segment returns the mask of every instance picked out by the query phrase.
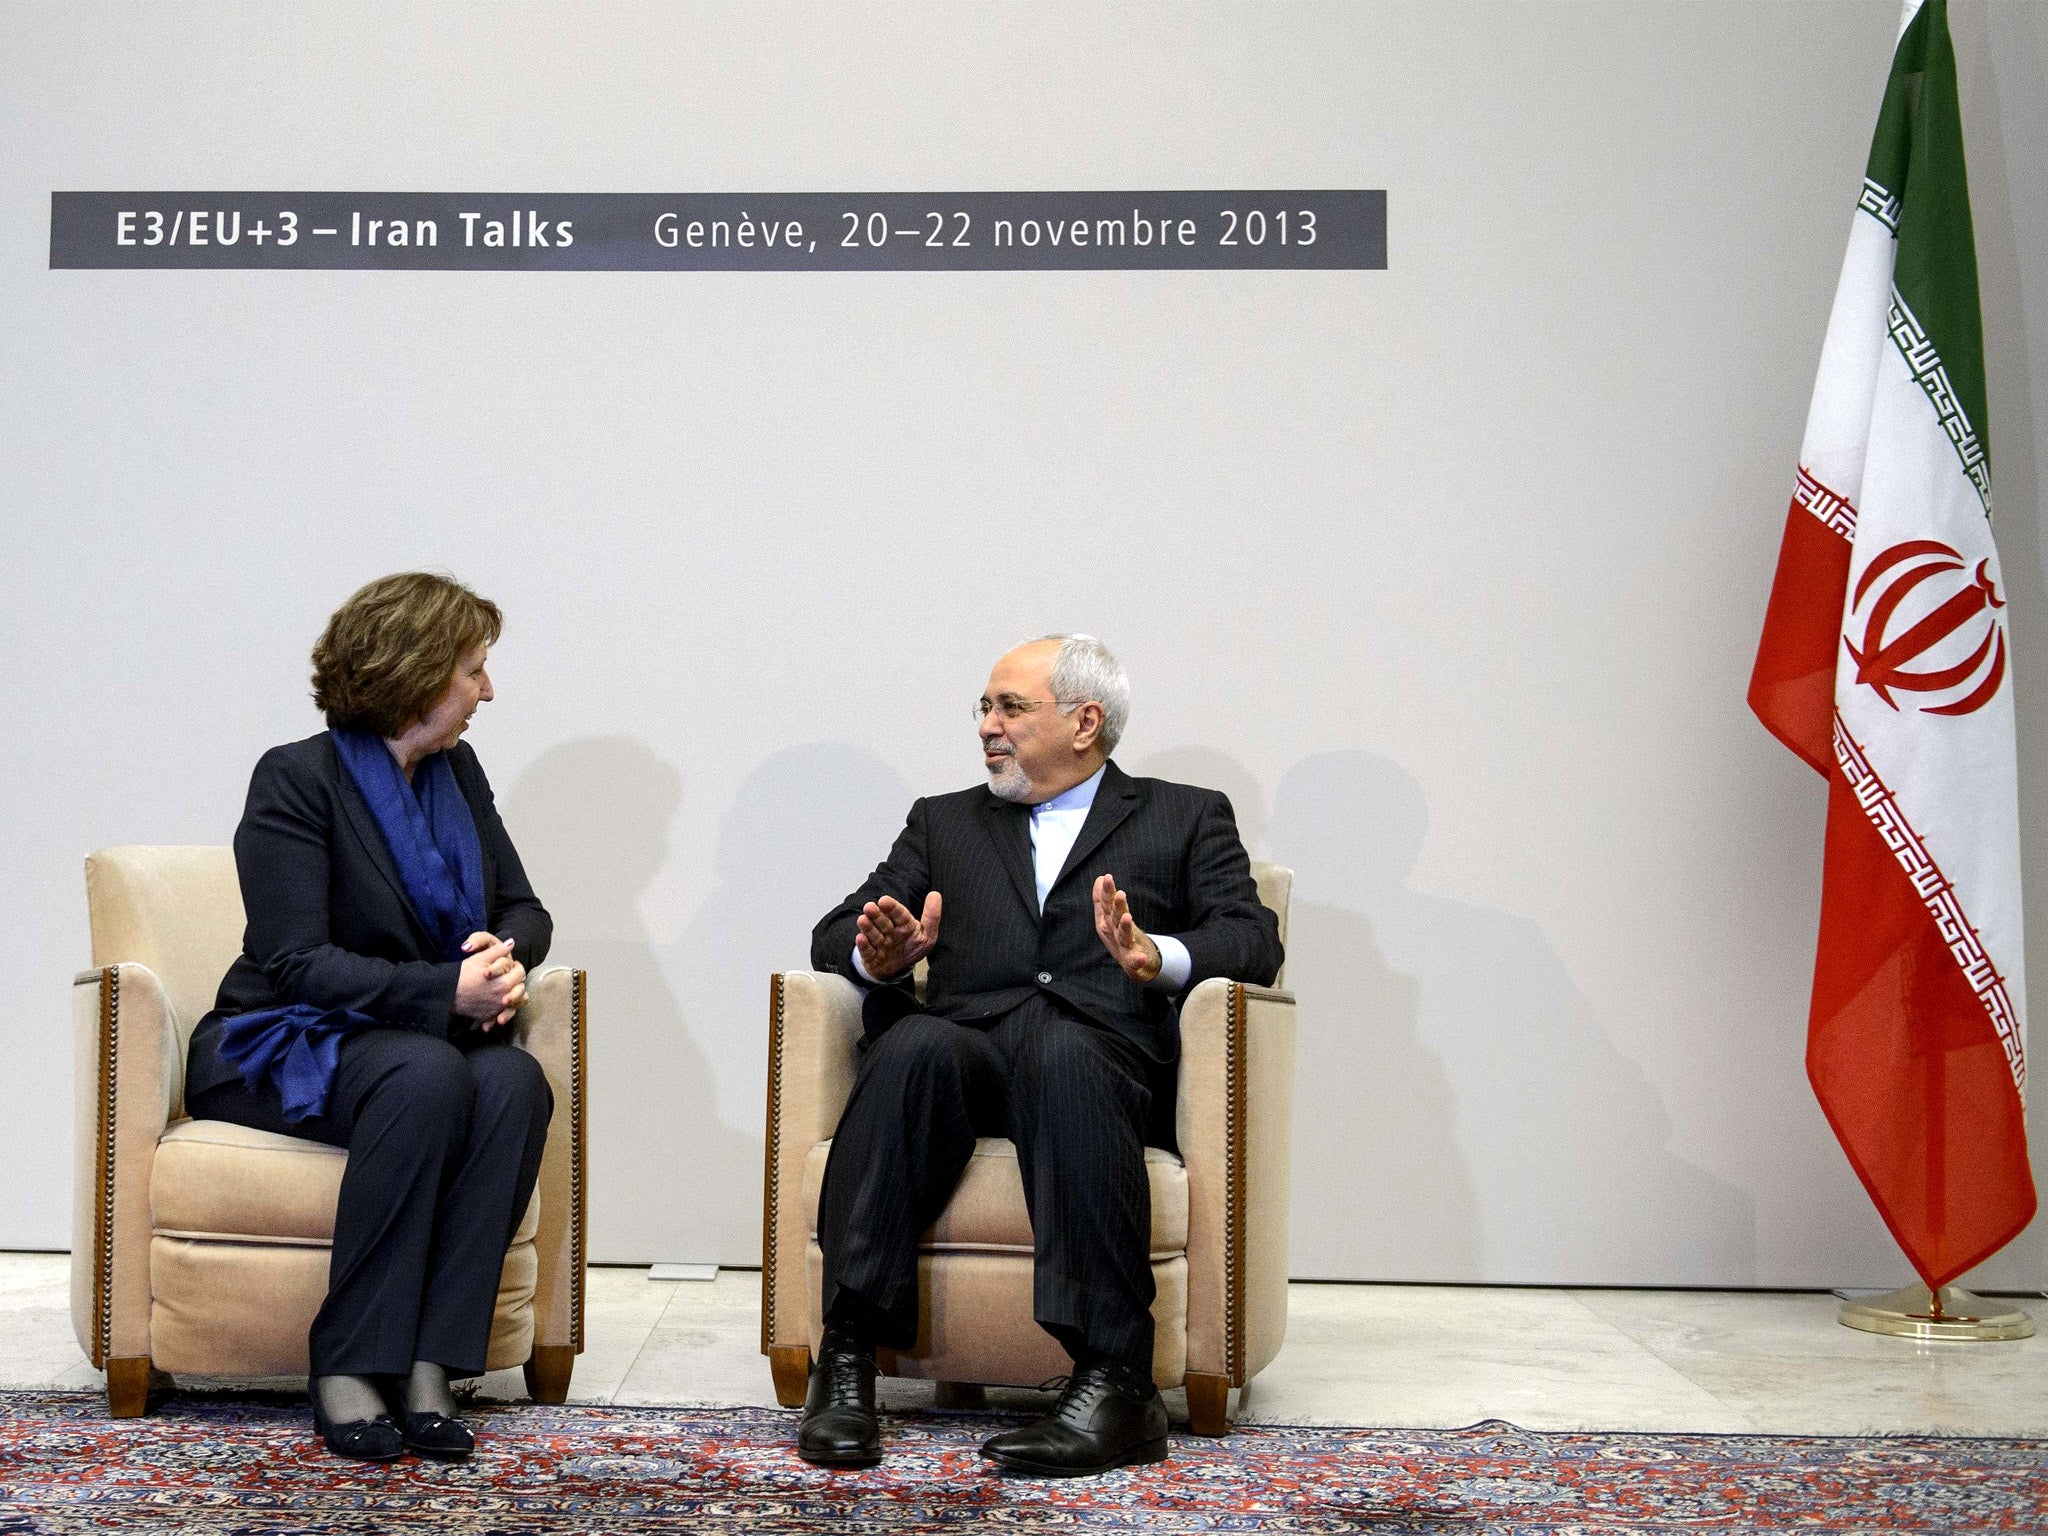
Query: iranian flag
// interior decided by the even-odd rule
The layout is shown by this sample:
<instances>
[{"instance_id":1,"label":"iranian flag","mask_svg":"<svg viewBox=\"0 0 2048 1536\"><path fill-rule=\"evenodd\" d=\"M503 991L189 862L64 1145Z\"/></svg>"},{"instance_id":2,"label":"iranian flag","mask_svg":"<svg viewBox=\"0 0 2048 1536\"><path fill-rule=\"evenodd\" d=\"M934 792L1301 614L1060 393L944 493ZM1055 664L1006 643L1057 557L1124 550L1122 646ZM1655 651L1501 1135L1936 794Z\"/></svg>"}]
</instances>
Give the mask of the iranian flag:
<instances>
[{"instance_id":1,"label":"iranian flag","mask_svg":"<svg viewBox=\"0 0 2048 1536\"><path fill-rule=\"evenodd\" d=\"M1936 1289L1994 1253L2026 1227L2037 1206L2026 1146L2024 988L2012 673L2003 582L1990 525L1992 495L1978 286L1953 52L1943 0L1908 0L1828 327L1749 700L1766 727L1830 781L1822 905L1807 1047L1808 1077L1848 1159L1925 1284Z\"/></svg>"}]
</instances>

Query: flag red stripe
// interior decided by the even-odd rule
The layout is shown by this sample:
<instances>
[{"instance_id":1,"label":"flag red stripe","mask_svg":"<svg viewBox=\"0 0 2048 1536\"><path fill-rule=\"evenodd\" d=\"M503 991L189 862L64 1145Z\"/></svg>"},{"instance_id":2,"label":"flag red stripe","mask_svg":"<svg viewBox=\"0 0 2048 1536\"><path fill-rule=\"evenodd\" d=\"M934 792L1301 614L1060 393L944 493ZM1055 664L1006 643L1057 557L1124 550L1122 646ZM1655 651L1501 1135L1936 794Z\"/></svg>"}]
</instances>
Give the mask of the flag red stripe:
<instances>
[{"instance_id":1,"label":"flag red stripe","mask_svg":"<svg viewBox=\"0 0 2048 1536\"><path fill-rule=\"evenodd\" d=\"M1836 660L1850 568L1851 544L1795 499L1790 505L1766 619L1748 693L1749 704L1765 726L1820 774L1831 775L1834 763L1832 740Z\"/></svg>"},{"instance_id":2,"label":"flag red stripe","mask_svg":"<svg viewBox=\"0 0 2048 1536\"><path fill-rule=\"evenodd\" d=\"M1807 1072L1826 1117L1887 1226L1928 1286L1945 1285L2004 1246L2032 1220L2037 1200L2027 1156L2023 1107L1997 1033L1920 894L1839 773L1831 778L1820 932L1807 1048Z\"/></svg>"}]
</instances>

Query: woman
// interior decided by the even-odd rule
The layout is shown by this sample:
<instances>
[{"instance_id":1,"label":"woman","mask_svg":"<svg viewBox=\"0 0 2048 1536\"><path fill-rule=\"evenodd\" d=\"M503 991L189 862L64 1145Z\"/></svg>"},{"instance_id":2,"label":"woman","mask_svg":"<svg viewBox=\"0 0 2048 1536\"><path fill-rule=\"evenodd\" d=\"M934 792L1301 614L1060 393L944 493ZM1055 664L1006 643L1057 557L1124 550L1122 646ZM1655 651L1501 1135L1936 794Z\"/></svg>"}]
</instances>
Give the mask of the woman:
<instances>
[{"instance_id":1,"label":"woman","mask_svg":"<svg viewBox=\"0 0 2048 1536\"><path fill-rule=\"evenodd\" d=\"M475 1440L457 1415L448 1380L482 1373L504 1255L535 1186L553 1101L539 1063L507 1040L528 972L549 949L552 921L530 888L473 751L460 740L477 706L494 698L485 661L502 628L498 607L445 576L409 572L370 582L337 610L313 651L313 697L330 729L266 753L256 767L234 846L247 919L244 948L191 1040L185 1096L189 1113L349 1148L334 1226L329 1292L309 1334L315 1426L335 1454L386 1461L408 1449L449 1460L470 1454Z\"/></svg>"}]
</instances>

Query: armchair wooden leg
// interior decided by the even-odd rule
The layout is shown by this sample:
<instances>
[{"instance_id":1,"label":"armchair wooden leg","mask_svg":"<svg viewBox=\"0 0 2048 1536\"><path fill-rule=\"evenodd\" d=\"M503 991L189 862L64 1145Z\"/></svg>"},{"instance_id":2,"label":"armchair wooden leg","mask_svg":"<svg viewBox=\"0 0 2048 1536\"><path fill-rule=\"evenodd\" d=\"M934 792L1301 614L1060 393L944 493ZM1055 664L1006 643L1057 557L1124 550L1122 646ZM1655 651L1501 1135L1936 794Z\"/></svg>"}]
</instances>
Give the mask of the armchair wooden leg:
<instances>
[{"instance_id":1,"label":"armchair wooden leg","mask_svg":"<svg viewBox=\"0 0 2048 1536\"><path fill-rule=\"evenodd\" d=\"M1191 1432L1201 1436L1216 1437L1228 1435L1230 1427L1227 1414L1230 1385L1228 1376L1190 1373L1184 1378Z\"/></svg>"},{"instance_id":2,"label":"armchair wooden leg","mask_svg":"<svg viewBox=\"0 0 2048 1536\"><path fill-rule=\"evenodd\" d=\"M788 1408L801 1407L805 1402L812 1361L808 1346L772 1346L768 1352L777 1401L782 1406Z\"/></svg>"},{"instance_id":3,"label":"armchair wooden leg","mask_svg":"<svg viewBox=\"0 0 2048 1536\"><path fill-rule=\"evenodd\" d=\"M109 1358L106 1363L106 1387L110 1416L114 1418L140 1417L146 1414L153 1374L150 1356Z\"/></svg>"},{"instance_id":4,"label":"armchair wooden leg","mask_svg":"<svg viewBox=\"0 0 2048 1536\"><path fill-rule=\"evenodd\" d=\"M986 1393L981 1384L942 1381L935 1384L934 1407L941 1410L979 1410L986 1407Z\"/></svg>"},{"instance_id":5,"label":"armchair wooden leg","mask_svg":"<svg viewBox=\"0 0 2048 1536\"><path fill-rule=\"evenodd\" d=\"M576 1353L572 1346L535 1344L531 1358L524 1364L523 1371L528 1392L534 1402L546 1404L561 1404L566 1402Z\"/></svg>"}]
</instances>

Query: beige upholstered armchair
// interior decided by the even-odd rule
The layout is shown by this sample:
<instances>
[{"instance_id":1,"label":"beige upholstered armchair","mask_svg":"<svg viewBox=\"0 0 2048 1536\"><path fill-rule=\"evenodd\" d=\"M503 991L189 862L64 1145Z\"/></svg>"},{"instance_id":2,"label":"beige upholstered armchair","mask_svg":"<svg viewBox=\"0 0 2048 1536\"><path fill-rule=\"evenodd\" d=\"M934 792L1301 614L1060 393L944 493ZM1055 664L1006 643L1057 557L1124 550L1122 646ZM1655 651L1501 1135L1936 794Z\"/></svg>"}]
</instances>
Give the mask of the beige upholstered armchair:
<instances>
[{"instance_id":1,"label":"beige upholstered armchair","mask_svg":"<svg viewBox=\"0 0 2048 1536\"><path fill-rule=\"evenodd\" d=\"M1213 1436L1227 1432L1228 1397L1275 1357L1284 1339L1287 1303L1289 1163L1296 1024L1294 998L1282 991L1211 979L1184 1000L1176 1124L1180 1155L1149 1148L1156 1334L1153 1377L1162 1388L1185 1386L1193 1431ZM776 974L771 984L763 1276L763 1344L782 1405L800 1406L821 1333L822 1260L815 1236L818 1197L831 1138L855 1077L861 1022L858 990L840 976L802 971ZM883 1373L939 1381L951 1401L972 1400L959 1389L990 1385L1035 1386L1070 1368L1062 1350L1032 1319L1033 1239L1012 1143L982 1139L951 1202L925 1238L919 1262L921 1333L912 1350L880 1354ZM1261 900L1276 913L1285 939L1291 870L1254 864Z\"/></svg>"},{"instance_id":2,"label":"beige upholstered armchair","mask_svg":"<svg viewBox=\"0 0 2048 1536\"><path fill-rule=\"evenodd\" d=\"M293 1375L307 1371L307 1330L326 1293L333 1220L346 1152L307 1140L184 1116L183 1079L187 1040L241 946L244 917L232 851L223 847L127 847L102 850L85 861L94 964L72 983L76 1102L71 1314L81 1347L106 1374L109 1407L116 1418L143 1414L153 1371L207 1375ZM583 1336L587 991L584 972L549 966L529 978L529 1001L515 1021L515 1042L541 1060L554 1095L554 1112L536 1193L507 1253L488 1354L490 1368L523 1364L528 1388L538 1401L563 1402Z\"/></svg>"}]
</instances>

